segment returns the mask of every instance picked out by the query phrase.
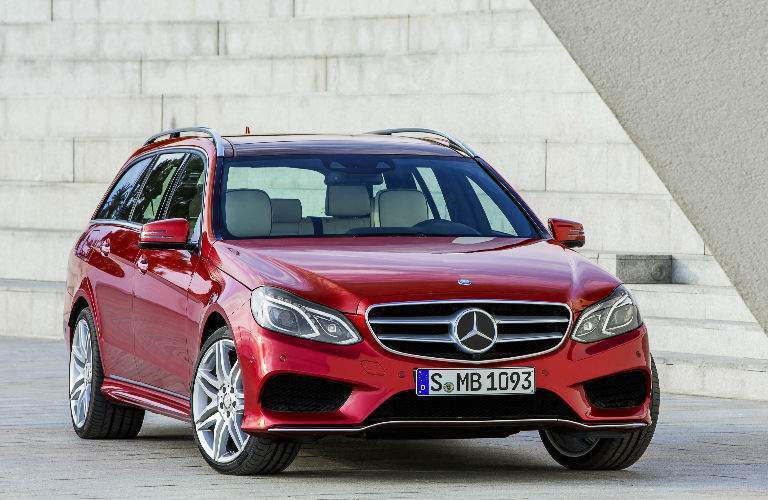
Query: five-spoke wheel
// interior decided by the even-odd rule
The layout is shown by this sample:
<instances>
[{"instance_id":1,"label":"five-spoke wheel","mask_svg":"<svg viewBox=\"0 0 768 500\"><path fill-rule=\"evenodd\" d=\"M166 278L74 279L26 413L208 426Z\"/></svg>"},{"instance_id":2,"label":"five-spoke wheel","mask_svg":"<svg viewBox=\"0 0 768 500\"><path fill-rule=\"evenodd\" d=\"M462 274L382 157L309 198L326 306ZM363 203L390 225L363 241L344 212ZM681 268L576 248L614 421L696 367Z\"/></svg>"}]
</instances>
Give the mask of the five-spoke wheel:
<instances>
[{"instance_id":1,"label":"five-spoke wheel","mask_svg":"<svg viewBox=\"0 0 768 500\"><path fill-rule=\"evenodd\" d=\"M91 401L93 360L91 345L91 332L86 318L81 318L74 327L71 349L69 372L69 388L71 416L75 428L82 428L85 424Z\"/></svg>"},{"instance_id":2,"label":"five-spoke wheel","mask_svg":"<svg viewBox=\"0 0 768 500\"><path fill-rule=\"evenodd\" d=\"M242 429L245 401L242 371L235 344L227 327L222 327L211 335L202 346L197 362L191 389L191 407L194 438L205 460L216 470L223 473L239 475L270 474L282 471L291 463L298 453L300 446L298 442L247 435Z\"/></svg>"},{"instance_id":3,"label":"five-spoke wheel","mask_svg":"<svg viewBox=\"0 0 768 500\"><path fill-rule=\"evenodd\" d=\"M244 406L244 399L242 377L234 342L229 339L221 339L213 344L204 352L195 375L192 404L192 413L198 440L207 455L218 463L229 463L241 454L249 438L241 429Z\"/></svg>"}]
</instances>

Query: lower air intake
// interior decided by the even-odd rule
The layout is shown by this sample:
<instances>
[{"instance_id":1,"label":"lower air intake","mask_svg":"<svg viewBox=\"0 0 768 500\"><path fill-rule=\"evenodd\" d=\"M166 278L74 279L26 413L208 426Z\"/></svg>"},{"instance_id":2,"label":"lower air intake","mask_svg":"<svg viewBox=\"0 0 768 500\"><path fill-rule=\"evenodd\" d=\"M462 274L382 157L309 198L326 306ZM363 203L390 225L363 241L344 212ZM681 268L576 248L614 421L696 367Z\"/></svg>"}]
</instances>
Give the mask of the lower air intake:
<instances>
[{"instance_id":1,"label":"lower air intake","mask_svg":"<svg viewBox=\"0 0 768 500\"><path fill-rule=\"evenodd\" d=\"M266 382L261 394L261 401L262 407L268 410L278 412L330 412L338 410L349 398L352 388L349 384L313 377L289 374L281 374L271 378Z\"/></svg>"},{"instance_id":2,"label":"lower air intake","mask_svg":"<svg viewBox=\"0 0 768 500\"><path fill-rule=\"evenodd\" d=\"M601 409L613 409L637 407L644 403L648 394L647 379L646 374L641 371L631 371L601 378L585 383L584 388L590 403L594 406Z\"/></svg>"}]
</instances>

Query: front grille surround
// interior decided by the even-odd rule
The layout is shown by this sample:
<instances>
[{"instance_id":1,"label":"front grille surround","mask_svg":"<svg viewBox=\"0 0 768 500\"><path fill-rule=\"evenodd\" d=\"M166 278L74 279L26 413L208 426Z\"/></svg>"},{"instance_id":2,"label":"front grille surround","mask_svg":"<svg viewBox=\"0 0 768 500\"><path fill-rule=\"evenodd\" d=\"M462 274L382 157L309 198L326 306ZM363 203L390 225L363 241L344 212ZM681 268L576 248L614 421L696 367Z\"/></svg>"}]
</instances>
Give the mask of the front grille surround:
<instances>
[{"instance_id":1,"label":"front grille surround","mask_svg":"<svg viewBox=\"0 0 768 500\"><path fill-rule=\"evenodd\" d=\"M365 315L366 324L376 342L386 351L406 357L471 364L482 364L530 358L553 352L563 346L571 331L573 312L567 304L556 302L491 299L456 299L381 303L368 306ZM424 320L440 320L426 325L442 325L449 332L451 316L459 311L476 307L487 312L497 321L499 338L513 336L518 338L516 342L498 340L493 349L481 354L468 354L460 352L453 343L444 339L445 333L420 335L425 338L432 336L438 340L411 341L401 341L392 335L387 335L382 331L394 325L382 321L388 317L376 317L380 310L396 311L398 318L407 321L396 325L405 325L405 330L425 330ZM496 351L496 346L503 345L521 348L524 344L531 344L529 349L515 349L511 347L503 351ZM517 315L502 315L505 308L517 308L522 314ZM542 325L557 325L557 331L543 331ZM552 321L541 321L550 317ZM431 311L439 314L425 314ZM442 349L432 349L440 345ZM410 320L420 322L406 323Z\"/></svg>"}]
</instances>

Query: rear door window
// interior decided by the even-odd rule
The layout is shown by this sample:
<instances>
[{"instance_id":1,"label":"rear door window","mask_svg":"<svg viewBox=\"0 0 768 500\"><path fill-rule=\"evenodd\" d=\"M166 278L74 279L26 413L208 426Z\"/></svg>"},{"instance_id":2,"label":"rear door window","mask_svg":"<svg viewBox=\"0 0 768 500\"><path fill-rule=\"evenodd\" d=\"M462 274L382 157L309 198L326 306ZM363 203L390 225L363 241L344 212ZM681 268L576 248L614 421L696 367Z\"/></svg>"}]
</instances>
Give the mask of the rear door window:
<instances>
[{"instance_id":1,"label":"rear door window","mask_svg":"<svg viewBox=\"0 0 768 500\"><path fill-rule=\"evenodd\" d=\"M131 215L130 221L135 223L142 224L155 220L159 214L164 193L166 192L175 176L178 169L187 155L187 153L167 153L159 155L155 163L141 188Z\"/></svg>"},{"instance_id":2,"label":"rear door window","mask_svg":"<svg viewBox=\"0 0 768 500\"><path fill-rule=\"evenodd\" d=\"M135 163L129 167L114 186L98 211L96 215L96 219L103 220L128 220L135 200L133 194L145 170L154 157L149 157Z\"/></svg>"}]
</instances>

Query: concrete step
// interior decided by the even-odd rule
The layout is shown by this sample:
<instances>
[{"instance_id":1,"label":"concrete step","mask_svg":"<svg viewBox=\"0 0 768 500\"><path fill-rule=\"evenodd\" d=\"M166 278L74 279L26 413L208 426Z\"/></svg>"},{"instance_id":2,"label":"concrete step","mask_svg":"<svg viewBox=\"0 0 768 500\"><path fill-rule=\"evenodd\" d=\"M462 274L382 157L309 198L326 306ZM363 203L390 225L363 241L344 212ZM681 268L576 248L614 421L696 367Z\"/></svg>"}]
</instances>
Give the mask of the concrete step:
<instances>
[{"instance_id":1,"label":"concrete step","mask_svg":"<svg viewBox=\"0 0 768 500\"><path fill-rule=\"evenodd\" d=\"M327 92L338 94L413 94L523 92L592 92L592 87L568 54L558 46L485 52L378 55L265 57L261 56L226 56L170 58L147 60L110 60L86 58L8 58L0 59L0 87L6 96L51 94L80 96L129 94L187 96L224 95L257 95Z\"/></svg>"},{"instance_id":2,"label":"concrete step","mask_svg":"<svg viewBox=\"0 0 768 500\"><path fill-rule=\"evenodd\" d=\"M652 349L673 352L698 355L726 356L762 359L768 360L768 338L758 324L754 322L744 322L665 318L646 316L642 317L648 326Z\"/></svg>"},{"instance_id":3,"label":"concrete step","mask_svg":"<svg viewBox=\"0 0 768 500\"><path fill-rule=\"evenodd\" d=\"M146 138L104 139L86 137L73 139L49 138L27 139L0 139L0 182L11 181L62 182L105 183L112 181L116 173L133 152L141 145Z\"/></svg>"},{"instance_id":4,"label":"concrete step","mask_svg":"<svg viewBox=\"0 0 768 500\"><path fill-rule=\"evenodd\" d=\"M0 324L0 336L17 336L63 338L63 319L65 290L63 282L19 280L8 280L0 279L0 310L3 320Z\"/></svg>"},{"instance_id":5,"label":"concrete step","mask_svg":"<svg viewBox=\"0 0 768 500\"><path fill-rule=\"evenodd\" d=\"M680 285L694 285L718 287L732 287L732 284L712 255L700 253L696 254L671 254L672 273L671 282ZM618 268L621 264L620 253L614 252L597 252L590 250L582 250L582 254L609 272L615 275L621 274Z\"/></svg>"},{"instance_id":6,"label":"concrete step","mask_svg":"<svg viewBox=\"0 0 768 500\"><path fill-rule=\"evenodd\" d=\"M666 285L628 284L644 315L665 318L753 323L757 322L737 292L733 287L716 287L710 286L670 284Z\"/></svg>"},{"instance_id":7,"label":"concrete step","mask_svg":"<svg viewBox=\"0 0 768 500\"><path fill-rule=\"evenodd\" d=\"M393 54L411 52L451 52L469 50L501 50L525 47L560 47L559 41L534 9L517 10L415 15L404 13L394 16L308 18L304 17L274 17L242 16L232 23L218 19L189 21L149 19L133 22L120 20L103 22L58 21L0 25L0 58L68 58L147 59L220 55L257 56L321 56Z\"/></svg>"},{"instance_id":8,"label":"concrete step","mask_svg":"<svg viewBox=\"0 0 768 500\"><path fill-rule=\"evenodd\" d=\"M698 354L685 354L655 350L654 355L660 378L660 385L662 392L717 397L768 401L768 360L719 356L706 356Z\"/></svg>"},{"instance_id":9,"label":"concrete step","mask_svg":"<svg viewBox=\"0 0 768 500\"><path fill-rule=\"evenodd\" d=\"M65 279L68 255L81 231L28 230L0 228L0 279L47 281L60 281Z\"/></svg>"},{"instance_id":10,"label":"concrete step","mask_svg":"<svg viewBox=\"0 0 768 500\"><path fill-rule=\"evenodd\" d=\"M418 2L399 0L379 2L340 0L257 0L229 2L215 2L196 0L179 0L159 2L152 0L133 0L128 8L122 0L94 0L56 0L53 5L53 20L114 22L191 21L229 21L289 16L316 18L331 17L385 17L485 11L499 12L509 10L533 9L528 0L422 0ZM17 14L11 21L22 20L26 22L47 21L49 0L33 0L44 12L45 16L33 11Z\"/></svg>"},{"instance_id":11,"label":"concrete step","mask_svg":"<svg viewBox=\"0 0 768 500\"><path fill-rule=\"evenodd\" d=\"M475 94L346 96L321 94L251 97L231 97L211 96L194 98L121 96L67 97L16 97L0 98L0 110L8 118L0 123L0 133L8 139L38 139L44 137L70 138L74 137L103 138L145 137L159 129L195 123L213 125L223 133L240 132L249 123L254 134L302 129L320 133L356 133L399 123L450 130L459 137L500 138L513 142L614 142L627 143L627 137L607 109L603 109L597 93L518 93L481 95ZM264 116L270 116L269 120L258 120ZM461 108L462 113L452 112Z\"/></svg>"},{"instance_id":12,"label":"concrete step","mask_svg":"<svg viewBox=\"0 0 768 500\"><path fill-rule=\"evenodd\" d=\"M0 227L6 228L43 230L47 229L62 230L83 230L87 225L100 200L108 186L104 183L39 183L17 182L0 182Z\"/></svg>"}]
</instances>

